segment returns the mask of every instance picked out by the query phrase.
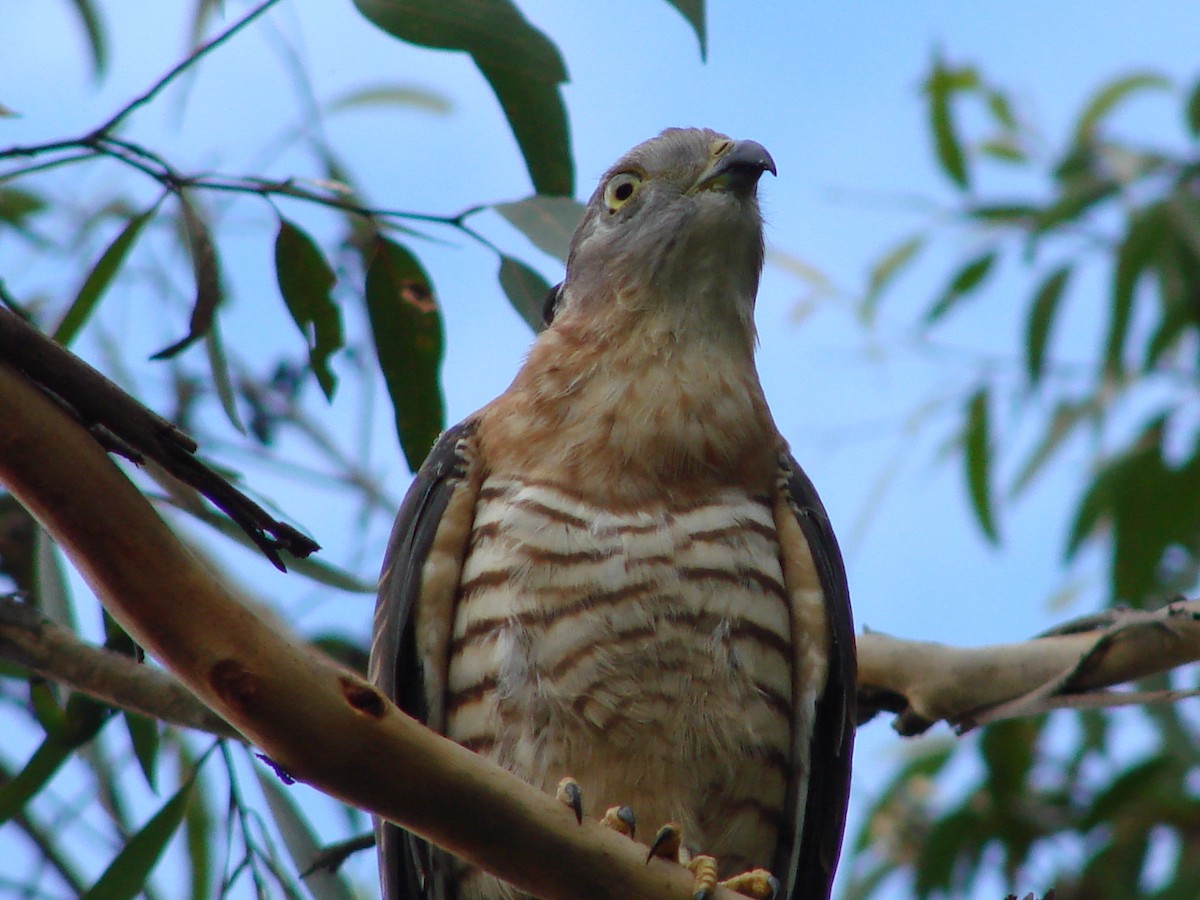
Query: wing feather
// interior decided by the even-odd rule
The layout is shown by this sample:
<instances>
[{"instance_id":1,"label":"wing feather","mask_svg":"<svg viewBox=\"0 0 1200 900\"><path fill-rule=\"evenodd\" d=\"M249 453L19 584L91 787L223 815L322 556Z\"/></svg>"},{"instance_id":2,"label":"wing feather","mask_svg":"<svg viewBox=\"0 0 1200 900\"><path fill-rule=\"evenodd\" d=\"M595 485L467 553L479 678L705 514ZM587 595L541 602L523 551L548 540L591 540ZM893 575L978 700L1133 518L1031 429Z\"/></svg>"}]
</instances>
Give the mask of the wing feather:
<instances>
[{"instance_id":1,"label":"wing feather","mask_svg":"<svg viewBox=\"0 0 1200 900\"><path fill-rule=\"evenodd\" d=\"M842 557L827 514L811 481L790 455L782 457L784 498L804 537L823 602L827 647L824 688L816 699L811 738L800 756L807 757L807 771L797 771L800 779L791 789L793 836L799 830L799 840L782 840L775 870L785 873L786 897L816 900L830 896L845 825L855 724L856 654L848 585ZM798 720L801 692L797 690ZM785 539L785 528L780 529L781 539Z\"/></svg>"},{"instance_id":2,"label":"wing feather","mask_svg":"<svg viewBox=\"0 0 1200 900\"><path fill-rule=\"evenodd\" d=\"M435 545L444 542L448 536L465 544L465 529L446 513L453 500L473 506L472 499L463 495L475 481L467 476L475 424L470 420L445 431L419 470L399 510L386 551L375 612L369 676L372 682L409 715L429 724L433 704L417 645L417 606L428 581L427 562ZM436 897L435 886L425 882L429 869L429 846L397 826L377 820L375 826L383 900L429 900ZM450 622L445 624L448 639Z\"/></svg>"}]
</instances>

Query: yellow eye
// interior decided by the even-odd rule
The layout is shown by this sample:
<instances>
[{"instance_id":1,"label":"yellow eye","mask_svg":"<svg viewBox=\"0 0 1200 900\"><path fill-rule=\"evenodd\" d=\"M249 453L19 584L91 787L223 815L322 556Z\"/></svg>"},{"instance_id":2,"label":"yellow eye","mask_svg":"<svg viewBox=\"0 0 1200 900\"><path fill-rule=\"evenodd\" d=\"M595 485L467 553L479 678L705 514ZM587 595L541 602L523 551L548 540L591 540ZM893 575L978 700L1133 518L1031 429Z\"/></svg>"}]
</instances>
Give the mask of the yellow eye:
<instances>
[{"instance_id":1,"label":"yellow eye","mask_svg":"<svg viewBox=\"0 0 1200 900\"><path fill-rule=\"evenodd\" d=\"M631 172L621 172L609 179L604 191L604 203L610 213L615 213L635 196L642 182L641 177Z\"/></svg>"}]
</instances>

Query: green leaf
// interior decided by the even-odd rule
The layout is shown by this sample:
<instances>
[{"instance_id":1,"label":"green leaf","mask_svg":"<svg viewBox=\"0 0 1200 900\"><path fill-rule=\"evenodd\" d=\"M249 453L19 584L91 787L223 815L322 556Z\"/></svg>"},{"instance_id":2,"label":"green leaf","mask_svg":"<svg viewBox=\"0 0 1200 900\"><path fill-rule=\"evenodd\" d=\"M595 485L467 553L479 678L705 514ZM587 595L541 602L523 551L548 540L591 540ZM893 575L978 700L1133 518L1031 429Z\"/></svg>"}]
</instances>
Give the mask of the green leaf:
<instances>
[{"instance_id":1,"label":"green leaf","mask_svg":"<svg viewBox=\"0 0 1200 900\"><path fill-rule=\"evenodd\" d=\"M1187 100L1185 114L1187 127L1193 137L1200 137L1200 81L1198 81L1191 91Z\"/></svg>"},{"instance_id":2,"label":"green leaf","mask_svg":"<svg viewBox=\"0 0 1200 900\"><path fill-rule=\"evenodd\" d=\"M19 773L0 787L0 825L7 822L24 807L27 802L45 786L74 750L57 738L48 734L29 759Z\"/></svg>"},{"instance_id":3,"label":"green leaf","mask_svg":"<svg viewBox=\"0 0 1200 900\"><path fill-rule=\"evenodd\" d=\"M874 263L869 273L867 292L860 306L860 315L864 322L870 323L874 321L880 298L889 285L916 256L924 246L926 239L924 235L915 235L894 246Z\"/></svg>"},{"instance_id":4,"label":"green leaf","mask_svg":"<svg viewBox=\"0 0 1200 900\"><path fill-rule=\"evenodd\" d=\"M254 770L260 787L289 854L297 870L302 872L307 871L322 848L307 820L273 773L267 773L258 765ZM309 874L304 878L304 884L317 900L354 900L354 894L344 879L338 873L320 869Z\"/></svg>"},{"instance_id":5,"label":"green leaf","mask_svg":"<svg viewBox=\"0 0 1200 900\"><path fill-rule=\"evenodd\" d=\"M326 105L327 113L382 106L393 106L416 109L435 114L447 114L453 109L452 104L445 96L418 85L402 84L380 84L353 90L337 98Z\"/></svg>"},{"instance_id":6,"label":"green leaf","mask_svg":"<svg viewBox=\"0 0 1200 900\"><path fill-rule=\"evenodd\" d=\"M961 190L969 189L969 176L962 144L957 132L953 116L952 101L954 93L975 88L978 84L978 78L972 69L947 69L940 56L935 57L932 71L925 84L930 125L934 138L936 156L943 171Z\"/></svg>"},{"instance_id":7,"label":"green leaf","mask_svg":"<svg viewBox=\"0 0 1200 900\"><path fill-rule=\"evenodd\" d=\"M1042 438L1031 453L1014 480L1009 496L1016 497L1020 495L1079 425L1093 418L1099 410L1097 402L1091 398L1080 402L1068 400L1060 400L1054 409Z\"/></svg>"},{"instance_id":8,"label":"green leaf","mask_svg":"<svg viewBox=\"0 0 1200 900\"><path fill-rule=\"evenodd\" d=\"M440 311L431 283L416 258L402 246L377 234L369 251L366 280L366 300L376 351L393 406L399 440L410 469L415 472L426 457L444 426L444 407L440 384L440 369L443 352L443 332Z\"/></svg>"},{"instance_id":9,"label":"green leaf","mask_svg":"<svg viewBox=\"0 0 1200 900\"><path fill-rule=\"evenodd\" d=\"M1171 789L1179 773L1174 759L1168 754L1152 757L1127 769L1110 782L1093 800L1090 808L1080 820L1079 825L1080 829L1089 829L1129 814L1132 808L1146 809L1147 799L1156 794L1160 795Z\"/></svg>"},{"instance_id":10,"label":"green leaf","mask_svg":"<svg viewBox=\"0 0 1200 900\"><path fill-rule=\"evenodd\" d=\"M68 346L95 309L143 228L157 210L158 202L152 208L131 219L102 254L89 273L71 305L53 334L53 339L64 346Z\"/></svg>"},{"instance_id":11,"label":"green leaf","mask_svg":"<svg viewBox=\"0 0 1200 900\"><path fill-rule=\"evenodd\" d=\"M47 735L59 739L63 738L66 725L66 716L65 711L59 704L52 685L36 677L29 682L30 702L34 716Z\"/></svg>"},{"instance_id":12,"label":"green leaf","mask_svg":"<svg viewBox=\"0 0 1200 900\"><path fill-rule=\"evenodd\" d=\"M1126 234L1118 247L1112 285L1112 311L1104 352L1105 364L1109 371L1116 372L1123 368L1124 349L1135 298L1135 290L1141 277L1149 268L1162 240L1168 236L1169 228L1168 214L1163 204L1159 203L1143 208L1132 215Z\"/></svg>"},{"instance_id":13,"label":"green leaf","mask_svg":"<svg viewBox=\"0 0 1200 900\"><path fill-rule=\"evenodd\" d=\"M157 360L173 357L203 337L212 325L217 307L222 297L218 258L209 228L199 213L185 195L180 192L178 196L182 223L187 238L195 285L195 296L188 332L183 338L154 354L151 358Z\"/></svg>"},{"instance_id":14,"label":"green leaf","mask_svg":"<svg viewBox=\"0 0 1200 900\"><path fill-rule=\"evenodd\" d=\"M185 816L195 781L194 773L159 810L128 842L97 881L83 896L82 900L131 900L140 895L149 876Z\"/></svg>"},{"instance_id":15,"label":"green leaf","mask_svg":"<svg viewBox=\"0 0 1200 900\"><path fill-rule=\"evenodd\" d=\"M45 786L75 749L91 740L109 719L110 707L77 693L70 695L58 734L48 734L18 774L0 786L0 825L8 821L36 794Z\"/></svg>"},{"instance_id":16,"label":"green leaf","mask_svg":"<svg viewBox=\"0 0 1200 900\"><path fill-rule=\"evenodd\" d=\"M108 58L107 42L103 27L95 8L90 0L71 0L84 30L92 60L93 76L97 78L102 77L107 66Z\"/></svg>"},{"instance_id":17,"label":"green leaf","mask_svg":"<svg viewBox=\"0 0 1200 900\"><path fill-rule=\"evenodd\" d=\"M697 37L699 43L701 60L706 60L707 46L705 19L704 0L667 0L668 3L680 12L691 26Z\"/></svg>"},{"instance_id":18,"label":"green leaf","mask_svg":"<svg viewBox=\"0 0 1200 900\"><path fill-rule=\"evenodd\" d=\"M986 105L998 125L1007 131L1017 131L1019 124L1011 103L1006 94L996 89L988 89L986 93Z\"/></svg>"},{"instance_id":19,"label":"green leaf","mask_svg":"<svg viewBox=\"0 0 1200 900\"><path fill-rule=\"evenodd\" d=\"M571 198L534 196L523 200L497 204L492 207L513 226L523 233L538 249L566 263L571 239L581 219L585 209L584 205Z\"/></svg>"},{"instance_id":20,"label":"green leaf","mask_svg":"<svg viewBox=\"0 0 1200 900\"><path fill-rule=\"evenodd\" d=\"M1118 193L1119 184L1110 177L1099 177L1086 171L1063 179L1061 191L1053 201L1036 213L1035 235L1041 235L1062 224L1073 222L1094 206Z\"/></svg>"},{"instance_id":21,"label":"green leaf","mask_svg":"<svg viewBox=\"0 0 1200 900\"><path fill-rule=\"evenodd\" d=\"M1045 354L1058 305L1072 272L1071 264L1065 264L1052 271L1040 284L1032 303L1026 331L1026 367L1031 386L1039 381L1044 369Z\"/></svg>"},{"instance_id":22,"label":"green leaf","mask_svg":"<svg viewBox=\"0 0 1200 900\"><path fill-rule=\"evenodd\" d=\"M244 434L245 430L237 408L236 395L219 327L214 319L206 328L204 339L205 348L214 387L223 410L230 424L240 433Z\"/></svg>"},{"instance_id":23,"label":"green leaf","mask_svg":"<svg viewBox=\"0 0 1200 900\"><path fill-rule=\"evenodd\" d=\"M993 544L998 543L999 537L994 519L991 495L991 434L988 390L980 387L971 397L966 408L966 420L963 436L964 457L969 496L978 522L985 535Z\"/></svg>"},{"instance_id":24,"label":"green leaf","mask_svg":"<svg viewBox=\"0 0 1200 900\"><path fill-rule=\"evenodd\" d=\"M986 771L985 786L996 807L1010 807L1020 803L1025 792L1027 779L1034 762L1037 739L1041 731L1040 720L1022 719L991 724L985 729L980 740L980 750Z\"/></svg>"},{"instance_id":25,"label":"green leaf","mask_svg":"<svg viewBox=\"0 0 1200 900\"><path fill-rule=\"evenodd\" d=\"M574 181L566 112L558 87L568 76L558 49L543 33L531 25L509 0L354 0L359 11L377 27L408 43L439 49L467 51L498 98L522 152L535 189L540 194L569 196L573 193Z\"/></svg>"},{"instance_id":26,"label":"green leaf","mask_svg":"<svg viewBox=\"0 0 1200 900\"><path fill-rule=\"evenodd\" d=\"M343 331L340 310L332 299L331 291L337 279L314 240L295 224L281 218L274 251L277 281L286 305L308 346L310 367L327 399L332 399L337 379L329 368L329 357L343 346Z\"/></svg>"},{"instance_id":27,"label":"green leaf","mask_svg":"<svg viewBox=\"0 0 1200 900\"><path fill-rule=\"evenodd\" d=\"M1073 144L1078 146L1090 143L1095 139L1097 129L1103 120L1120 103L1135 93L1148 90L1166 90L1171 88L1171 83L1167 78L1155 73L1142 72L1120 77L1110 82L1098 91L1088 102L1078 120L1074 131Z\"/></svg>"},{"instance_id":28,"label":"green leaf","mask_svg":"<svg viewBox=\"0 0 1200 900\"><path fill-rule=\"evenodd\" d=\"M47 208L47 202L37 194L21 189L0 187L0 222L7 222L13 225L19 225L27 218Z\"/></svg>"},{"instance_id":29,"label":"green leaf","mask_svg":"<svg viewBox=\"0 0 1200 900\"><path fill-rule=\"evenodd\" d=\"M984 155L1001 162L1022 163L1027 161L1028 157L1025 151L1014 139L1007 137L998 137L985 140L978 144L978 151Z\"/></svg>"},{"instance_id":30,"label":"green leaf","mask_svg":"<svg viewBox=\"0 0 1200 900\"><path fill-rule=\"evenodd\" d=\"M924 321L927 326L940 319L948 312L963 298L978 288L990 272L997 257L996 251L989 250L965 264L959 269L925 316Z\"/></svg>"},{"instance_id":31,"label":"green leaf","mask_svg":"<svg viewBox=\"0 0 1200 900\"><path fill-rule=\"evenodd\" d=\"M132 746L142 772L151 790L157 792L156 767L159 744L159 723L145 716L125 710L123 715Z\"/></svg>"},{"instance_id":32,"label":"green leaf","mask_svg":"<svg viewBox=\"0 0 1200 900\"><path fill-rule=\"evenodd\" d=\"M543 326L543 306L550 287L549 283L535 270L522 262L506 255L502 255L498 275L499 282L511 304L531 328L538 332Z\"/></svg>"}]
</instances>

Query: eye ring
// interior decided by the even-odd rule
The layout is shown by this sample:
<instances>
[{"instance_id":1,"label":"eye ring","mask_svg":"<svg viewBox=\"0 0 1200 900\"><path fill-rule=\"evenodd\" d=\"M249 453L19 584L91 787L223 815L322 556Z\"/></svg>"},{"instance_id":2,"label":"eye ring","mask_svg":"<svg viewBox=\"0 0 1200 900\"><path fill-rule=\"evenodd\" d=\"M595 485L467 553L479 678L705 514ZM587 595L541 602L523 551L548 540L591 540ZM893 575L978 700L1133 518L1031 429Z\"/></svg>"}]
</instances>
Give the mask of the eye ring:
<instances>
[{"instance_id":1,"label":"eye ring","mask_svg":"<svg viewBox=\"0 0 1200 900\"><path fill-rule=\"evenodd\" d=\"M622 172L613 176L606 185L603 196L604 203L610 214L616 212L632 200L636 195L642 183L642 177L633 172Z\"/></svg>"}]
</instances>

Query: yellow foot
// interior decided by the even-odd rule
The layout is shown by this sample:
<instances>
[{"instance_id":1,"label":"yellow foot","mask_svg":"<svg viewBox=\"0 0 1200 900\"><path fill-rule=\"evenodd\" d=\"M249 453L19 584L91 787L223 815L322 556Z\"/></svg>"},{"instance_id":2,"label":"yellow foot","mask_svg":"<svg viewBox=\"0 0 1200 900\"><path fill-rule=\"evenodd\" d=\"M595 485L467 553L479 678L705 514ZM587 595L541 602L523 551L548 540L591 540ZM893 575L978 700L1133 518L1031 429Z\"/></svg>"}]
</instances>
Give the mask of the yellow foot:
<instances>
[{"instance_id":1,"label":"yellow foot","mask_svg":"<svg viewBox=\"0 0 1200 900\"><path fill-rule=\"evenodd\" d=\"M720 882L720 885L740 894L762 900L771 900L778 895L780 885L777 879L768 871L764 869L756 869L739 874Z\"/></svg>"},{"instance_id":2,"label":"yellow foot","mask_svg":"<svg viewBox=\"0 0 1200 900\"><path fill-rule=\"evenodd\" d=\"M718 885L725 887L737 893L760 900L772 900L778 893L780 885L771 873L763 869L757 869L742 873L718 882L718 866L715 858L707 855L689 856L686 850L682 848L682 833L680 827L674 823L669 823L661 828L651 844L647 860L657 857L684 863L694 876L694 900L706 900Z\"/></svg>"},{"instance_id":3,"label":"yellow foot","mask_svg":"<svg viewBox=\"0 0 1200 900\"><path fill-rule=\"evenodd\" d=\"M580 787L574 779L568 776L563 778L559 783L556 790L556 799L571 809L574 813L578 824L582 824L583 811L582 802L582 793Z\"/></svg>"}]
</instances>

